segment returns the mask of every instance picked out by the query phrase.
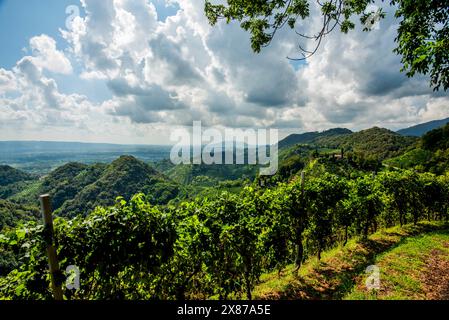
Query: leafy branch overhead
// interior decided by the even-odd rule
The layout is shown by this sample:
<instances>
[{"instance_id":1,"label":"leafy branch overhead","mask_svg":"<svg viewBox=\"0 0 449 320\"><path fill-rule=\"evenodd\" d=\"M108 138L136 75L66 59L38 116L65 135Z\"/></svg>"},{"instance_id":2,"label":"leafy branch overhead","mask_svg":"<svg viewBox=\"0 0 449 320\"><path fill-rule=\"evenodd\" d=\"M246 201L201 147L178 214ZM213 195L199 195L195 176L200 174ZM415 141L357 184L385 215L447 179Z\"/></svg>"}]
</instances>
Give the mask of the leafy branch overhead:
<instances>
[{"instance_id":1,"label":"leafy branch overhead","mask_svg":"<svg viewBox=\"0 0 449 320\"><path fill-rule=\"evenodd\" d=\"M326 1L300 0L226 0L227 4L213 4L210 0L206 0L205 7L205 13L211 25L215 25L220 20L240 22L242 28L251 33L251 45L253 50L258 53L265 47L269 46L279 30L287 26L293 30L299 36L298 46L299 58L288 58L295 60L302 60L310 58L317 52L325 36L339 28L341 32L346 33L355 28L354 18L358 18L364 27L364 31L370 31L376 21L385 17L385 13L382 9L374 10L369 10L375 0L330 0ZM449 88L449 2L445 0L389 0L390 4L395 11L395 16L398 20L399 26L396 39L397 47L394 52L402 57L403 71L410 77L420 74L430 75L430 84L436 91ZM311 7L315 1L320 8L322 17L322 25L316 34L306 34L299 30L297 22L311 17ZM312 50L305 46L302 40L313 41Z\"/></svg>"}]
</instances>

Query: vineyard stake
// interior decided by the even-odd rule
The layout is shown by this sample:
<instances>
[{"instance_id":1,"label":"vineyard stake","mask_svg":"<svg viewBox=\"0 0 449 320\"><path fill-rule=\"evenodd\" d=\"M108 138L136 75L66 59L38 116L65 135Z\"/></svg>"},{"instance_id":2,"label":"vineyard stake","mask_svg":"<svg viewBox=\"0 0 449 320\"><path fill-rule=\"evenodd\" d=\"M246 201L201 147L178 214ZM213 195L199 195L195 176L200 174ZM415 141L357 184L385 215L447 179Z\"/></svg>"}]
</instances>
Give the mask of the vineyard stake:
<instances>
[{"instance_id":1,"label":"vineyard stake","mask_svg":"<svg viewBox=\"0 0 449 320\"><path fill-rule=\"evenodd\" d=\"M46 248L49 264L49 268L51 279L53 293L55 300L63 300L63 294L61 284L61 274L58 261L56 249L54 245L54 237L53 222L50 197L49 195L41 195L40 198L41 208L44 225L45 238L46 244Z\"/></svg>"},{"instance_id":2,"label":"vineyard stake","mask_svg":"<svg viewBox=\"0 0 449 320\"><path fill-rule=\"evenodd\" d=\"M305 171L302 171L301 174L301 191L302 195L304 193L305 183Z\"/></svg>"}]
</instances>

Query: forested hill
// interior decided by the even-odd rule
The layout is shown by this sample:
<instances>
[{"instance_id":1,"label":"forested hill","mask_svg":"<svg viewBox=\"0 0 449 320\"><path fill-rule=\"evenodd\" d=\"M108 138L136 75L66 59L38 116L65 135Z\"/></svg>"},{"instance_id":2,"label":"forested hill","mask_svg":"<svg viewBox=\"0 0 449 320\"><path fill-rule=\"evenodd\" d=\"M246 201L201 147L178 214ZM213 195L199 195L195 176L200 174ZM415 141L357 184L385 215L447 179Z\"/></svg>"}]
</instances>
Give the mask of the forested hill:
<instances>
[{"instance_id":1,"label":"forested hill","mask_svg":"<svg viewBox=\"0 0 449 320\"><path fill-rule=\"evenodd\" d=\"M58 168L42 179L29 184L24 189L10 197L9 200L23 204L37 206L39 195L47 193L51 195L53 208L59 215L72 217L78 214L87 215L97 206L108 206L114 204L117 197L121 196L127 199L140 192L148 195L150 201L156 204L164 204L178 196L182 190L179 185L155 170L149 165L131 156L123 156L109 164L101 164L89 165L77 163L70 163Z\"/></svg>"},{"instance_id":2,"label":"forested hill","mask_svg":"<svg viewBox=\"0 0 449 320\"><path fill-rule=\"evenodd\" d=\"M54 209L58 209L67 201L72 199L86 187L95 182L100 177L107 167L107 164L101 164L89 165L77 163L69 163L58 168L42 179L39 182L29 186L28 188L12 197L15 201L24 203L37 204L37 200L41 194L50 194L52 198L52 204Z\"/></svg>"},{"instance_id":3,"label":"forested hill","mask_svg":"<svg viewBox=\"0 0 449 320\"><path fill-rule=\"evenodd\" d=\"M447 125L441 128L436 129L426 134L422 139L422 147L427 150L434 151L441 150L445 150L449 149L449 124L447 124Z\"/></svg>"},{"instance_id":4,"label":"forested hill","mask_svg":"<svg viewBox=\"0 0 449 320\"><path fill-rule=\"evenodd\" d=\"M15 203L37 207L39 195L47 193L51 195L53 207L58 215L72 217L79 214L87 215L97 206L111 206L119 195L129 200L134 194L142 192L147 195L150 202L154 204L166 204L172 200L178 201L188 197L199 195L212 195L220 189L238 192L246 184L251 183L257 175L257 167L245 166L179 166L175 167L166 161L157 163L155 168L131 156L123 156L109 164L96 164L68 163L56 169L46 176L40 178L7 166L0 166L0 198ZM420 143L418 138L402 136L386 129L374 128L352 134L348 129L334 129L322 132L291 136L281 141L280 145L287 146L293 143L299 144L281 149L278 177L286 182L294 174L306 167L311 160L319 158L326 170L346 176L354 170L371 171L379 169L384 160L400 156L419 149L428 154L434 152L428 150L432 141L445 141L444 131L428 134L429 138L424 137ZM325 160L333 154L339 153L341 148L345 150L345 161L334 162ZM427 168L431 165L414 161L415 165L419 164ZM417 146L427 144L427 149ZM403 167L393 163L392 167ZM444 168L433 172L441 173Z\"/></svg>"},{"instance_id":5,"label":"forested hill","mask_svg":"<svg viewBox=\"0 0 449 320\"><path fill-rule=\"evenodd\" d=\"M104 169L96 180L81 190L70 200L65 202L58 211L60 215L67 216L72 216L78 214L86 214L93 210L97 206L108 206L114 204L117 197L122 197L129 200L134 194L143 193L148 196L151 203L156 204L165 204L180 195L181 191L181 187L145 163L130 156L122 156Z\"/></svg>"},{"instance_id":6,"label":"forested hill","mask_svg":"<svg viewBox=\"0 0 449 320\"><path fill-rule=\"evenodd\" d=\"M340 128L331 129L326 131L320 132L311 132L300 134L294 134L290 135L278 143L279 148L282 149L290 147L299 144L312 144L321 138L348 135L352 133L352 131L348 129Z\"/></svg>"},{"instance_id":7,"label":"forested hill","mask_svg":"<svg viewBox=\"0 0 449 320\"><path fill-rule=\"evenodd\" d=\"M424 135L418 144L417 147L403 154L388 161L387 163L391 166L405 169L412 168L417 171L422 172L431 172L437 174L443 174L449 170L449 123L444 127L433 130Z\"/></svg>"},{"instance_id":8,"label":"forested hill","mask_svg":"<svg viewBox=\"0 0 449 320\"><path fill-rule=\"evenodd\" d=\"M34 175L25 172L8 166L2 165L0 168L0 199L5 199L21 191L26 188L29 184L38 179L38 177Z\"/></svg>"},{"instance_id":9,"label":"forested hill","mask_svg":"<svg viewBox=\"0 0 449 320\"><path fill-rule=\"evenodd\" d=\"M25 181L33 180L37 178L35 175L29 174L20 170L18 170L9 166L4 165L0 165L0 186L6 186L15 183Z\"/></svg>"},{"instance_id":10,"label":"forested hill","mask_svg":"<svg viewBox=\"0 0 449 320\"><path fill-rule=\"evenodd\" d=\"M419 139L412 137L405 137L387 129L375 127L374 128L346 135L319 138L315 143L321 146L325 146L329 148L343 148L346 152L350 151L364 156L366 158L373 158L382 160L400 155L416 144Z\"/></svg>"}]
</instances>

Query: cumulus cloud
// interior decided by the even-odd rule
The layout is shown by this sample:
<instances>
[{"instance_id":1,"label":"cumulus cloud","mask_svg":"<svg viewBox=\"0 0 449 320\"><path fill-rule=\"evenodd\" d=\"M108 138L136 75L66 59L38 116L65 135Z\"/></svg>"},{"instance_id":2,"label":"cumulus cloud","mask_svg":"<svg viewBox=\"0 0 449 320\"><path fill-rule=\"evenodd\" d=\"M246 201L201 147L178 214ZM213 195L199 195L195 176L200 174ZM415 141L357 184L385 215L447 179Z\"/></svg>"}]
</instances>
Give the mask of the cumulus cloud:
<instances>
[{"instance_id":1,"label":"cumulus cloud","mask_svg":"<svg viewBox=\"0 0 449 320\"><path fill-rule=\"evenodd\" d=\"M449 101L447 93L434 93L429 86L429 79L423 76L418 76L411 79L407 78L405 74L400 72L401 66L400 57L394 54L393 50L396 45L394 41L397 32L398 22L394 17L392 7L386 6L385 10L390 13L380 23L379 29L363 33L361 25L347 35L336 32L327 37L316 55L309 60L307 66L298 71L300 83L307 83L307 106L316 110L324 117L327 123L337 126L346 126L356 129L366 128L375 125L385 126L395 129L415 123L425 121L422 116L422 109L426 107L421 101L440 101L441 108L439 114L435 113L433 119L449 114Z\"/></svg>"},{"instance_id":2,"label":"cumulus cloud","mask_svg":"<svg viewBox=\"0 0 449 320\"><path fill-rule=\"evenodd\" d=\"M17 84L13 72L0 68L0 95L1 95L9 91L13 91L17 89Z\"/></svg>"},{"instance_id":3,"label":"cumulus cloud","mask_svg":"<svg viewBox=\"0 0 449 320\"><path fill-rule=\"evenodd\" d=\"M20 121L35 119L40 123L59 123L96 134L124 135L142 137L157 129L159 133L173 125L188 125L200 119L206 125L234 127L274 127L304 131L346 126L352 129L361 129L375 125L398 129L411 124L449 116L449 98L447 93L433 93L425 76L419 76L409 80L401 71L401 59L392 52L398 23L391 12L393 8L386 8L390 14L380 23L380 29L367 33L360 27L346 35L336 31L326 38L317 54L303 64L292 64L286 57L294 57L299 39L290 29L281 30L270 46L257 55L251 51L249 36L237 23L227 24L223 22L212 28L204 16L202 0L170 0L165 3L176 3L180 10L161 22L155 6L149 0L80 0L86 15L73 19L70 30L60 29L68 49L60 51L55 40L45 35L30 39L31 55L21 59L13 70L0 69L0 97L8 109L2 116ZM70 60L77 61L81 68L77 75L82 81L103 81L113 96L96 105L83 95L61 93L51 73L66 75L74 72ZM321 19L313 18L296 26L302 32L313 34L320 28ZM35 116L36 110L52 110L51 117ZM311 47L315 43L308 42L301 45ZM17 91L24 93L19 97L12 95Z\"/></svg>"},{"instance_id":4,"label":"cumulus cloud","mask_svg":"<svg viewBox=\"0 0 449 320\"><path fill-rule=\"evenodd\" d=\"M72 66L69 60L62 51L57 50L56 45L56 41L52 38L46 35L43 35L31 38L30 43L30 47L32 50L33 55L32 59L34 64L38 67L55 73L66 74L72 73Z\"/></svg>"},{"instance_id":5,"label":"cumulus cloud","mask_svg":"<svg viewBox=\"0 0 449 320\"><path fill-rule=\"evenodd\" d=\"M63 52L57 50L55 40L45 35L31 38L30 45L33 55L24 57L17 62L15 66L11 71L0 69L0 104L1 112L0 125L2 129L2 134L6 134L6 127L14 128L14 132L19 134L23 131L32 130L41 130L45 127L64 127L79 128L84 127L83 123L87 118L86 113L92 106L86 97L76 94L67 95L61 93L55 80L46 76L45 72L66 75L72 73L72 67L70 62Z\"/></svg>"}]
</instances>

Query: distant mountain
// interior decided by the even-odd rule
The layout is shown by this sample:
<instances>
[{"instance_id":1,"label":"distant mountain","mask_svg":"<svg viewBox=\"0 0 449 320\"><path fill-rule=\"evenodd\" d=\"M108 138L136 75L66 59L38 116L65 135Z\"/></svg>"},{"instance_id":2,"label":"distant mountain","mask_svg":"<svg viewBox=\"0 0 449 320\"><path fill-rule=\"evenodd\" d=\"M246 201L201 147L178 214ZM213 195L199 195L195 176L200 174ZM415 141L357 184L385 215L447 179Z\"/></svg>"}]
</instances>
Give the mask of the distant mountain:
<instances>
[{"instance_id":1,"label":"distant mountain","mask_svg":"<svg viewBox=\"0 0 449 320\"><path fill-rule=\"evenodd\" d=\"M293 134L280 141L278 145L280 149L287 148L299 144L312 144L318 139L326 137L330 137L353 134L351 130L342 128L331 129L323 132L311 132L300 134Z\"/></svg>"},{"instance_id":2,"label":"distant mountain","mask_svg":"<svg viewBox=\"0 0 449 320\"><path fill-rule=\"evenodd\" d=\"M425 135L427 133L435 129L437 129L443 127L447 124L449 123L449 118L441 120L437 120L421 124L408 128L397 131L397 133L398 133L404 136L410 136L421 137Z\"/></svg>"},{"instance_id":3,"label":"distant mountain","mask_svg":"<svg viewBox=\"0 0 449 320\"><path fill-rule=\"evenodd\" d=\"M320 138L315 141L316 144L330 148L342 148L346 151L354 152L367 158L371 158L381 160L397 156L404 153L409 148L416 144L419 139L412 137L405 137L387 129L375 127L374 128L358 132L348 135L329 137L324 137Z\"/></svg>"},{"instance_id":4,"label":"distant mountain","mask_svg":"<svg viewBox=\"0 0 449 320\"><path fill-rule=\"evenodd\" d=\"M124 145L118 144L96 143L66 142L38 141L0 141L0 149L2 154L31 153L42 153L65 152L73 153L74 152L80 153L89 152L110 152L128 150L139 150L156 147L159 148L162 146L140 145Z\"/></svg>"},{"instance_id":5,"label":"distant mountain","mask_svg":"<svg viewBox=\"0 0 449 320\"><path fill-rule=\"evenodd\" d=\"M86 164L103 163L110 163L122 155L130 155L147 162L154 162L169 158L171 149L171 146L131 145L106 144L90 143L62 142L13 141L0 141L0 164L13 164L17 167L29 172L39 174L47 174L64 164L71 162L77 162Z\"/></svg>"}]
</instances>

